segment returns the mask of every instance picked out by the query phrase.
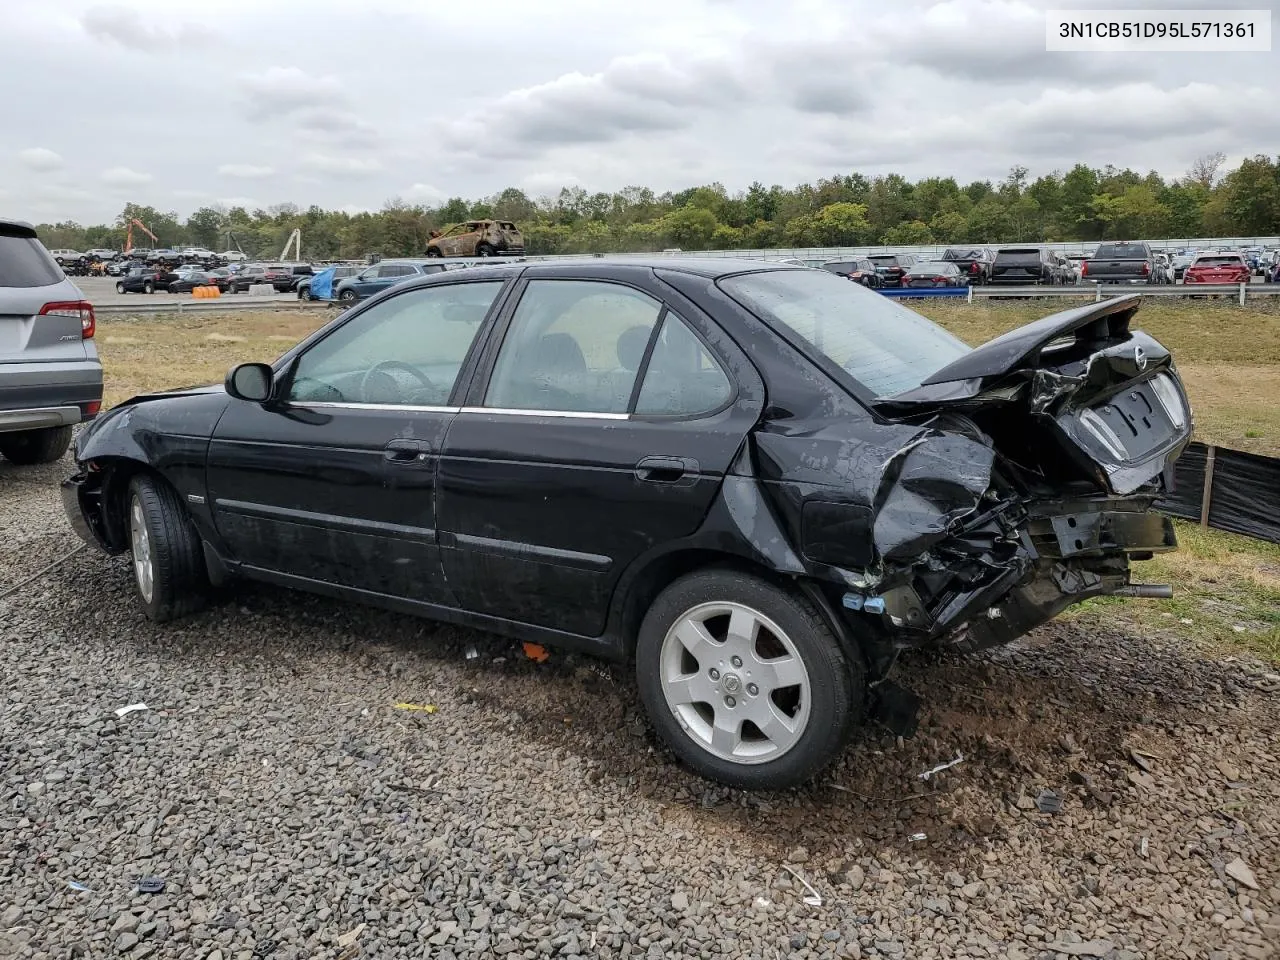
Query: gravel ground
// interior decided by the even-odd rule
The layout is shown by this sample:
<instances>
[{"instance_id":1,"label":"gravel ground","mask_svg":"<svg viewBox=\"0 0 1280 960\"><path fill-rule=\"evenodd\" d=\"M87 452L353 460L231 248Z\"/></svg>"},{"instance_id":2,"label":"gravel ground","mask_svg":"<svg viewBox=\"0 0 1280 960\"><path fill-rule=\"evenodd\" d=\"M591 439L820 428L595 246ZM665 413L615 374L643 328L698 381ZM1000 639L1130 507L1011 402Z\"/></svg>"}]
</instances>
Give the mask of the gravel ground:
<instances>
[{"instance_id":1,"label":"gravel ground","mask_svg":"<svg viewBox=\"0 0 1280 960\"><path fill-rule=\"evenodd\" d=\"M652 737L627 671L560 655L538 666L504 640L286 592L246 586L200 616L158 629L134 607L127 563L83 552L0 604L0 957L236 960L377 957L750 957L1251 958L1274 957L1280 937L1280 771L1276 743L1280 678L1249 661L1204 659L1136 635L1058 624L993 655L916 657L901 668L927 705L918 737L904 743L876 730L857 737L831 775L803 791L752 796L711 786L680 769ZM0 593L77 546L62 517L55 484L68 465L22 470L0 463ZM917 774L960 753L965 761L925 782ZM163 878L162 893L138 892L141 877ZM114 709L138 701L150 707L117 719ZM398 702L435 705L435 712L397 710Z\"/></svg>"}]
</instances>

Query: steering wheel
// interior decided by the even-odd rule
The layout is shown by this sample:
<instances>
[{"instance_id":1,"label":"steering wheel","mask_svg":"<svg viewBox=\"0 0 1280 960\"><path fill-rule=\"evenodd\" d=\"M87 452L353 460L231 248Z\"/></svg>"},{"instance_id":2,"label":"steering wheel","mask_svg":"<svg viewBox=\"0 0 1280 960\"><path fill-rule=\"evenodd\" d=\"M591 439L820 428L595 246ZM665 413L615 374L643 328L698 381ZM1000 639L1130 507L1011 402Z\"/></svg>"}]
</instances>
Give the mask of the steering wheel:
<instances>
[{"instance_id":1,"label":"steering wheel","mask_svg":"<svg viewBox=\"0 0 1280 960\"><path fill-rule=\"evenodd\" d=\"M391 369L398 369L407 372L421 383L424 388L434 392L436 388L435 384L423 373L415 367L403 361L397 360L386 360L376 364L365 373L360 383L359 392L362 402L369 402L368 391L368 386L371 380L375 375Z\"/></svg>"}]
</instances>

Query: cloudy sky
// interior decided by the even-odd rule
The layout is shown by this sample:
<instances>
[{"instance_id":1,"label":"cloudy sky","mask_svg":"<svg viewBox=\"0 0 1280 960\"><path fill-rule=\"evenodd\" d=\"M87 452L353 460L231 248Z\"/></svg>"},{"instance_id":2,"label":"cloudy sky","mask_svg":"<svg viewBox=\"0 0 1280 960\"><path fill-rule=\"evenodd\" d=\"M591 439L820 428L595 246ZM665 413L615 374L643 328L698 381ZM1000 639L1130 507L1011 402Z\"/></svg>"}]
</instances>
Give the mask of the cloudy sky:
<instances>
[{"instance_id":1,"label":"cloudy sky","mask_svg":"<svg viewBox=\"0 0 1280 960\"><path fill-rule=\"evenodd\" d=\"M1108 5L1067 0L677 0L523 0L459 3L394 0L219 0L213 3L174 3L169 0L3 0L3 55L0 59L0 214L33 220L110 221L128 200L186 213L205 204L264 206L280 202L375 210L390 198L432 203L453 195L480 197L514 184L537 196L570 184L603 191L638 183L664 191L718 180L734 191L756 180L787 185L839 172L998 178L1017 163L1037 174L1082 161L1181 174L1198 155L1221 150L1231 159L1280 151L1280 54L1046 54L1043 10ZM1278 1L1126 0L1127 8L1273 7Z\"/></svg>"}]
</instances>

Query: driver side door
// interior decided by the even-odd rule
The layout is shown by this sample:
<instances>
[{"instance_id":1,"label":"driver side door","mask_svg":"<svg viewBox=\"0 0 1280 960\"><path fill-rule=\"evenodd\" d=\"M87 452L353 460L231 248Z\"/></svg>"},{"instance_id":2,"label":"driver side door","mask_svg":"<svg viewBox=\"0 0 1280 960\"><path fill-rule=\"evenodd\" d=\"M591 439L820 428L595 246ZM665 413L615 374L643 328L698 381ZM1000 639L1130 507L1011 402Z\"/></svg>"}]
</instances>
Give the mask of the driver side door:
<instances>
[{"instance_id":1,"label":"driver side door","mask_svg":"<svg viewBox=\"0 0 1280 960\"><path fill-rule=\"evenodd\" d=\"M322 585L435 605L456 605L442 575L436 533L436 476L440 446L458 410L454 396L466 387L462 373L506 281L490 280L418 287L361 309L308 345L280 373L279 399L263 404L233 399L213 432L207 469L209 504L225 555L258 579L312 588Z\"/></svg>"}]
</instances>

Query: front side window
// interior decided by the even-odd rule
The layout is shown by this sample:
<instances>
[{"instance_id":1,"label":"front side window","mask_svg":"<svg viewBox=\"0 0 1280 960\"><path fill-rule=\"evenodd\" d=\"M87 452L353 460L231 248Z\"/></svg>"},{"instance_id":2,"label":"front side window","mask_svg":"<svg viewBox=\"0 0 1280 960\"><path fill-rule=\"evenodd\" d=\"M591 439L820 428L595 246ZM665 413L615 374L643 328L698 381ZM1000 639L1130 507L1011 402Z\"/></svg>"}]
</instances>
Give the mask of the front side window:
<instances>
[{"instance_id":1,"label":"front side window","mask_svg":"<svg viewBox=\"0 0 1280 960\"><path fill-rule=\"evenodd\" d=\"M607 282L572 280L533 280L528 285L515 312L496 361L483 404L495 408L625 414L646 348L663 306L656 300L631 288Z\"/></svg>"},{"instance_id":2,"label":"front side window","mask_svg":"<svg viewBox=\"0 0 1280 960\"><path fill-rule=\"evenodd\" d=\"M465 358L504 282L494 281L417 288L368 308L310 348L300 357L288 398L295 403L324 402L436 406L447 405Z\"/></svg>"},{"instance_id":3,"label":"front side window","mask_svg":"<svg viewBox=\"0 0 1280 960\"><path fill-rule=\"evenodd\" d=\"M783 335L797 338L841 369L858 387L874 396L890 396L916 387L932 373L970 351L967 345L917 313L863 287L822 271L764 271L721 279L719 286L730 296Z\"/></svg>"}]
</instances>

